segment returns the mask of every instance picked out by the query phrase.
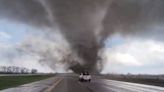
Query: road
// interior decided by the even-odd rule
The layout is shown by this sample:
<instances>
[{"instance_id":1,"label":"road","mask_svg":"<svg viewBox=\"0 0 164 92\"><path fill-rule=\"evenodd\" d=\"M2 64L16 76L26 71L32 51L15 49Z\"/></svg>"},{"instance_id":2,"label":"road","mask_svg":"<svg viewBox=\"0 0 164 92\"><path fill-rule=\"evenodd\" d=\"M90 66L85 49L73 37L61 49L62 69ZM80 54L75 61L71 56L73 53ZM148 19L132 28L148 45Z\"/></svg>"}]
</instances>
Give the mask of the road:
<instances>
[{"instance_id":1,"label":"road","mask_svg":"<svg viewBox=\"0 0 164 92\"><path fill-rule=\"evenodd\" d=\"M40 81L39 82L35 82L30 84L23 85L15 88L11 88L6 90L0 91L1 92L164 92L164 87L160 87L147 85L139 84L135 83L123 82L111 80L103 79L99 78L95 76L94 76L92 81L89 83L85 83L79 82L77 76L67 75L60 75L49 79Z\"/></svg>"}]
</instances>

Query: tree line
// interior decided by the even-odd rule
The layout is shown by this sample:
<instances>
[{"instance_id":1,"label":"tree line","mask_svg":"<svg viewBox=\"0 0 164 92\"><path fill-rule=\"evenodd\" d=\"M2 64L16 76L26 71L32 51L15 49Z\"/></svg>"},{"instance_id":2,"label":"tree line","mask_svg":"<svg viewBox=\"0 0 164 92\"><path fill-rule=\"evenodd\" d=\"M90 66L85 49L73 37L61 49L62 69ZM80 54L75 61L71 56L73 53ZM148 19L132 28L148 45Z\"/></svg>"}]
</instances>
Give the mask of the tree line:
<instances>
[{"instance_id":1,"label":"tree line","mask_svg":"<svg viewBox=\"0 0 164 92\"><path fill-rule=\"evenodd\" d=\"M36 74L38 72L37 69L29 69L24 67L10 66L0 66L0 73L3 74Z\"/></svg>"}]
</instances>

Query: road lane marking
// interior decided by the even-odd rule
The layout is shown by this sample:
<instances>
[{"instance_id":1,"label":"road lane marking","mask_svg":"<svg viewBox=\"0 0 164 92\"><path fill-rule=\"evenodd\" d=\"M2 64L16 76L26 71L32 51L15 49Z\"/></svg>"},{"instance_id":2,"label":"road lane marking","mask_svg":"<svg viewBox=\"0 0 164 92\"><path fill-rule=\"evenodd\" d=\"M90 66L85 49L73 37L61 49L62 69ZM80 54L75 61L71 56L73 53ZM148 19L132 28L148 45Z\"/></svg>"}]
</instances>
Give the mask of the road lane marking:
<instances>
[{"instance_id":1,"label":"road lane marking","mask_svg":"<svg viewBox=\"0 0 164 92\"><path fill-rule=\"evenodd\" d=\"M97 80L97 83L101 82L102 80L102 83L108 86L112 86L112 85L116 87L118 87L122 89L122 88L126 90L132 91L143 92L164 92L164 89L159 89L155 87L153 88L152 89L150 85L139 84L137 83L123 82L122 81L110 80L102 79L98 82ZM115 86L116 85L118 86Z\"/></svg>"},{"instance_id":2,"label":"road lane marking","mask_svg":"<svg viewBox=\"0 0 164 92\"><path fill-rule=\"evenodd\" d=\"M51 92L60 82L64 79L59 79L58 81L54 83L54 84L44 91L45 92Z\"/></svg>"}]
</instances>

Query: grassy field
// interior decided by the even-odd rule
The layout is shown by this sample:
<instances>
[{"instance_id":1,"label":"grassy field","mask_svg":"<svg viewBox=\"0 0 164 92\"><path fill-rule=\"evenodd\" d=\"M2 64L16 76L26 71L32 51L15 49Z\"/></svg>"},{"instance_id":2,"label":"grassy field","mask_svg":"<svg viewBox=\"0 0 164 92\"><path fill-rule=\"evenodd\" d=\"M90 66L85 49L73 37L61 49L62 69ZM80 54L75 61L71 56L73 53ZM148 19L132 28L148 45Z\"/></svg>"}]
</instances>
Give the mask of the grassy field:
<instances>
[{"instance_id":1,"label":"grassy field","mask_svg":"<svg viewBox=\"0 0 164 92\"><path fill-rule=\"evenodd\" d=\"M48 78L54 76L52 75L33 75L29 76L1 76L0 79L0 90L12 87L14 87L28 83L32 82L37 81Z\"/></svg>"}]
</instances>

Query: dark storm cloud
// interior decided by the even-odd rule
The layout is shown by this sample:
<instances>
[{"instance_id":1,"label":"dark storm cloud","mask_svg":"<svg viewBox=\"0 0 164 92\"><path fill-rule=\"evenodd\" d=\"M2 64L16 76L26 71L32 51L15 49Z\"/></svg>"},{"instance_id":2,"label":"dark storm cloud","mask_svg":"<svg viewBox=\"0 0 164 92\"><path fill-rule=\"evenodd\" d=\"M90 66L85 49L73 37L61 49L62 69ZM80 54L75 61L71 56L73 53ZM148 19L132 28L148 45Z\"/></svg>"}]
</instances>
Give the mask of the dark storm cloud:
<instances>
[{"instance_id":1,"label":"dark storm cloud","mask_svg":"<svg viewBox=\"0 0 164 92\"><path fill-rule=\"evenodd\" d=\"M33 26L33 24L38 25L48 25L48 20L46 16L47 16L46 12L43 6L39 3L38 2L37 0L11 0L13 1L9 0L0 0L0 16L3 18L7 17L10 18L15 21L19 21L27 23L32 23Z\"/></svg>"},{"instance_id":2,"label":"dark storm cloud","mask_svg":"<svg viewBox=\"0 0 164 92\"><path fill-rule=\"evenodd\" d=\"M0 16L4 17L8 17L14 20L16 20L36 26L49 26L54 27L56 23L60 29L60 30L70 44L73 50L79 57L83 59L84 65L77 64L70 67L71 69L75 71L87 69L94 72L98 71L96 66L98 57L97 54L100 48L102 48L104 44L103 43L106 38L110 35L116 32L119 32L125 35L130 34L142 35L145 34L152 35L153 33L162 34L163 32L161 29L156 32L153 30L147 30L152 26L160 24L163 24L164 18L164 11L163 13L164 5L164 1L162 0L105 0L11 0L0 0Z\"/></svg>"},{"instance_id":3,"label":"dark storm cloud","mask_svg":"<svg viewBox=\"0 0 164 92\"><path fill-rule=\"evenodd\" d=\"M50 6L52 6L55 12L54 13L56 20L60 27L67 40L68 40L72 47L78 55L79 56L84 60L84 65L81 67L80 65L78 66L75 65L75 66L70 67L71 69L76 70L78 69L75 67L80 67L82 68L77 70L83 70L86 69L92 71L96 71L96 68L95 68L97 61L97 53L100 47L100 45L97 41L96 32L95 34L96 29L100 29L102 20L106 12L108 1L106 0L68 0L70 1L62 0L50 0ZM101 30L96 30L99 31Z\"/></svg>"},{"instance_id":4,"label":"dark storm cloud","mask_svg":"<svg viewBox=\"0 0 164 92\"><path fill-rule=\"evenodd\" d=\"M124 33L122 34L137 33L142 33L146 32L146 34L149 34L149 31L151 36L153 32L150 32L150 28L149 30L146 29L151 27L150 26L158 25L159 24L163 24L164 20L164 11L163 13L164 5L164 1L162 0L140 0L142 1L136 0L113 0L113 1L109 6L109 8L106 16L103 22L104 22L104 29L109 31L103 31L106 32L119 32L117 31ZM159 32L154 32L157 33Z\"/></svg>"}]
</instances>

